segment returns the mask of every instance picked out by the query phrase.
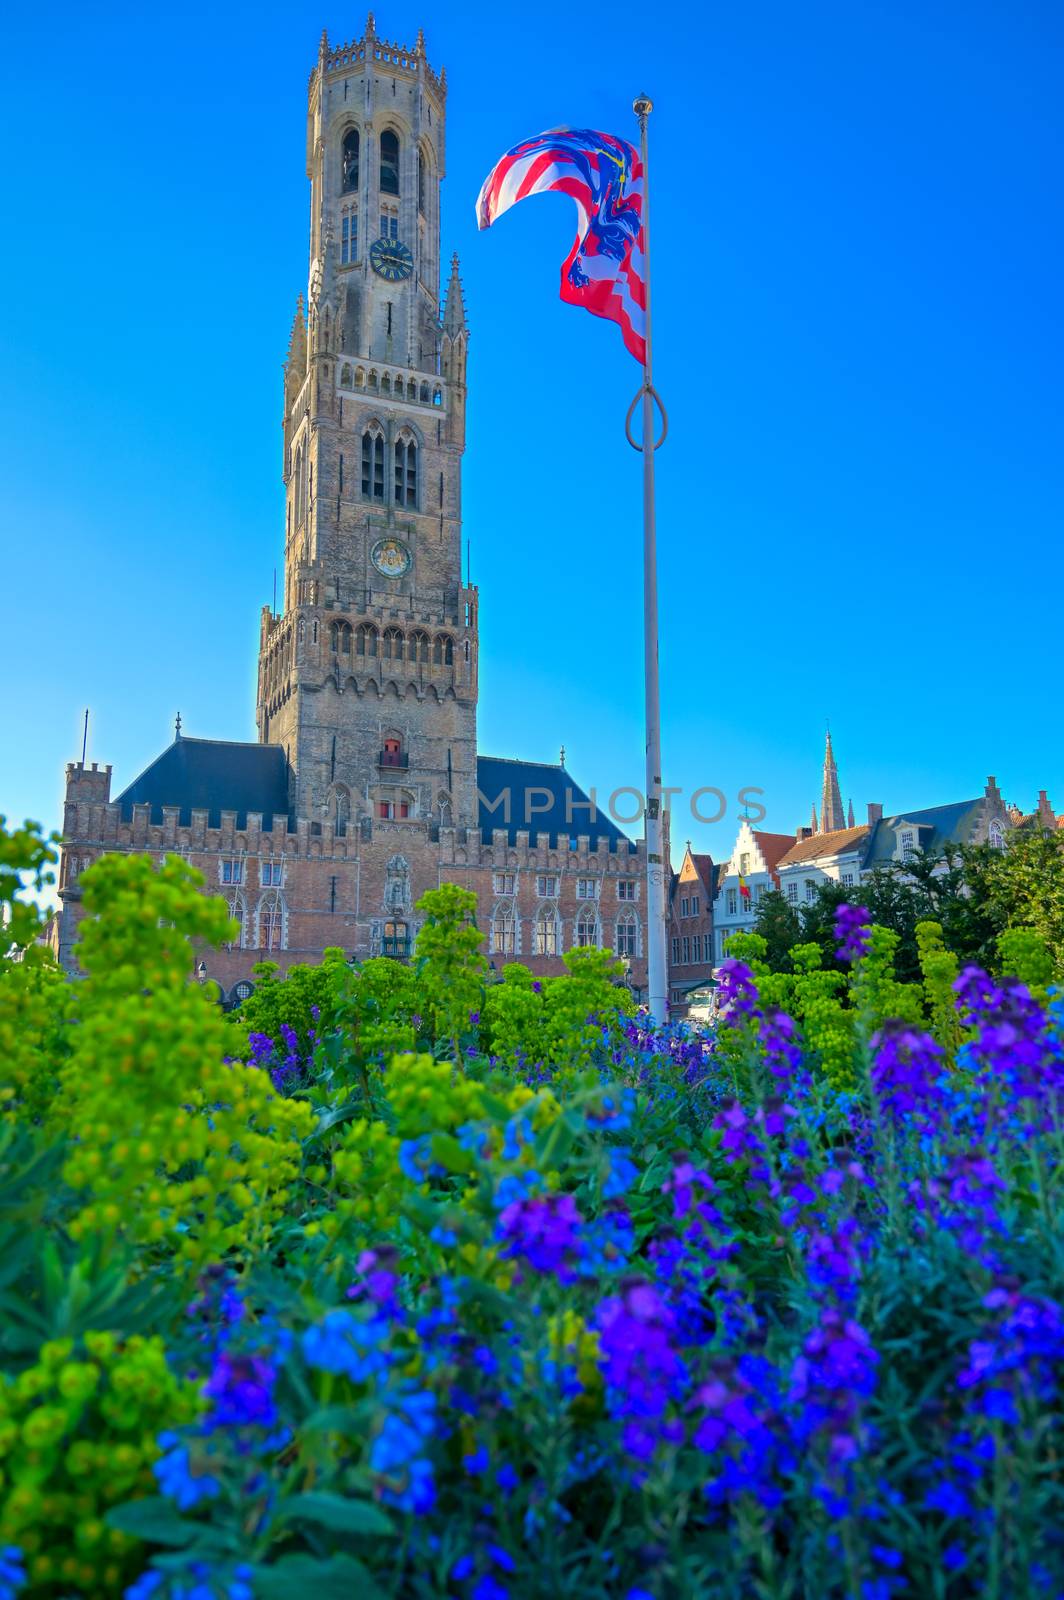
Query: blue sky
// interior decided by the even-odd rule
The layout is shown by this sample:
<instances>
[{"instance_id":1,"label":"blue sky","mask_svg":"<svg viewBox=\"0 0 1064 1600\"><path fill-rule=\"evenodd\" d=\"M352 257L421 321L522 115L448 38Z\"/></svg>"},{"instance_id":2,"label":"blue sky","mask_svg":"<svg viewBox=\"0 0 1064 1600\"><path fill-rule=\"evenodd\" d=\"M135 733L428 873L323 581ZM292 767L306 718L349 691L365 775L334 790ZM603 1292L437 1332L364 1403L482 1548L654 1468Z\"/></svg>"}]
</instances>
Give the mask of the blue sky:
<instances>
[{"instance_id":1,"label":"blue sky","mask_svg":"<svg viewBox=\"0 0 1064 1600\"><path fill-rule=\"evenodd\" d=\"M419 23L450 80L443 248L460 252L472 333L464 511L482 603L481 749L551 761L564 742L571 772L601 792L642 780L640 462L623 441L623 415L640 377L616 330L557 299L558 268L574 235L572 205L559 196L530 201L478 236L472 204L488 167L516 139L566 120L633 136L632 94L651 93L657 378L672 424L658 461L664 764L670 783L763 788L769 828L789 831L809 814L829 718L845 797L899 809L976 795L989 772L1026 809L1042 786L1064 810L1060 621L1064 576L1062 221L1064 14L1050 1L915 0L678 6L658 15L636 5L542 10L396 1L377 8L378 32L411 43ZM280 369L297 292L306 285L305 91L323 24L336 44L363 32L362 9L189 5L22 8L6 22L0 108L8 171L0 248L5 330L0 420L6 679L0 710L0 812L59 823L63 765L80 751L82 708L91 706L90 758L112 762L121 787L170 740L176 710L197 736L252 739L258 614L281 556ZM738 808L714 829L688 822L680 805L672 838L727 853Z\"/></svg>"}]
</instances>

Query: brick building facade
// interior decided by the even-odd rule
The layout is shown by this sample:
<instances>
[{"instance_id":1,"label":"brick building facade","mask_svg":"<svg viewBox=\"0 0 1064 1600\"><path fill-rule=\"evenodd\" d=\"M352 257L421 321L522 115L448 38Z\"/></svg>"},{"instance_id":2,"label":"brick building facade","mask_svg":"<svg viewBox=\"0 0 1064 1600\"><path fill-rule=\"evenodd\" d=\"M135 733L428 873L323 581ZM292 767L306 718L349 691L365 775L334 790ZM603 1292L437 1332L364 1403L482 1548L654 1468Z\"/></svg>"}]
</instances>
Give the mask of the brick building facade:
<instances>
[{"instance_id":1,"label":"brick building facade","mask_svg":"<svg viewBox=\"0 0 1064 1600\"><path fill-rule=\"evenodd\" d=\"M338 944L355 957L407 954L417 931L416 901L425 890L448 880L473 889L492 961L519 959L540 973L561 971L560 953L576 944L608 945L626 958L637 993L646 985L645 854L595 808L563 767L479 756L475 731L479 689L478 590L463 579L461 474L465 440L468 327L456 256L441 297L440 185L445 169L446 79L429 65L420 33L413 49L378 39L371 15L364 38L334 50L323 35L308 91L307 162L311 207L308 292L298 302L284 370L284 610L261 615L256 743L206 741L180 736L113 800L110 768L68 765L55 942L62 963L74 971L81 871L103 851L183 854L229 902L240 937L208 961L209 974L229 993L267 953L283 967Z\"/></svg>"}]
</instances>

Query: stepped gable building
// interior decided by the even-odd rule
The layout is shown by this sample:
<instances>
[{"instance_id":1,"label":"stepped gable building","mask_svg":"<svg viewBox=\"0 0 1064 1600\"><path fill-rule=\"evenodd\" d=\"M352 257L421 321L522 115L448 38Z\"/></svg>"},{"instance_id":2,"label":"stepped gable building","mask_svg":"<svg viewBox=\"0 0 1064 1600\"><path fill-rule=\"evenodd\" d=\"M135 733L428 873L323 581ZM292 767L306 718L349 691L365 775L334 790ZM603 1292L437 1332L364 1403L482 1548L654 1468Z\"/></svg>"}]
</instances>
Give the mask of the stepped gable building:
<instances>
[{"instance_id":1,"label":"stepped gable building","mask_svg":"<svg viewBox=\"0 0 1064 1600\"><path fill-rule=\"evenodd\" d=\"M80 872L105 851L177 852L204 872L210 891L225 895L240 933L229 950L204 956L208 974L229 995L266 953L284 967L340 945L353 957L408 954L418 927L415 903L424 891L448 880L473 889L491 958L523 960L538 973L561 971L561 952L574 945L608 945L626 958L635 991L645 986L645 846L628 841L559 766L478 756L479 594L461 573L462 462L466 441L468 324L456 256L442 285L439 192L446 162L446 76L429 66L422 34L412 48L379 39L371 13L364 37L335 50L323 34L309 85L305 155L311 195L308 290L297 302L283 377L284 611L261 613L255 743L209 741L180 736L112 800L110 768L68 765L55 945L63 964L75 971Z\"/></svg>"},{"instance_id":2,"label":"stepped gable building","mask_svg":"<svg viewBox=\"0 0 1064 1600\"><path fill-rule=\"evenodd\" d=\"M795 834L782 834L754 829L745 818L741 823L734 847L727 862L723 864L717 883L717 893L713 911L716 961L724 958L725 942L732 934L753 929L764 895L780 887L779 864L796 842ZM748 892L742 893L744 884Z\"/></svg>"}]
</instances>

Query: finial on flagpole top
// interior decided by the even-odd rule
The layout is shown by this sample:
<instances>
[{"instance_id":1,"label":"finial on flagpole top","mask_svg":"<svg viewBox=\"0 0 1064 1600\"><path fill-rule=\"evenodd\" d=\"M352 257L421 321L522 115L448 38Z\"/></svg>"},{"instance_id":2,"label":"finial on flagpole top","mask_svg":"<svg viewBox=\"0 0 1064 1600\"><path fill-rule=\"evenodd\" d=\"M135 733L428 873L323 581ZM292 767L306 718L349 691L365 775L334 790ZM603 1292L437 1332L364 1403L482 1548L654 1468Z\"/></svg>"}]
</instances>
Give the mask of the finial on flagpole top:
<instances>
[{"instance_id":1,"label":"finial on flagpole top","mask_svg":"<svg viewBox=\"0 0 1064 1600\"><path fill-rule=\"evenodd\" d=\"M633 109L642 124L653 109L653 102L649 96L645 95L638 95L633 102Z\"/></svg>"},{"instance_id":2,"label":"finial on flagpole top","mask_svg":"<svg viewBox=\"0 0 1064 1600\"><path fill-rule=\"evenodd\" d=\"M560 757L559 764L561 768L565 768L566 751L563 743L560 748Z\"/></svg>"},{"instance_id":3,"label":"finial on flagpole top","mask_svg":"<svg viewBox=\"0 0 1064 1600\"><path fill-rule=\"evenodd\" d=\"M175 740L181 739L181 733L182 721L180 712L178 712L175 721Z\"/></svg>"}]
</instances>

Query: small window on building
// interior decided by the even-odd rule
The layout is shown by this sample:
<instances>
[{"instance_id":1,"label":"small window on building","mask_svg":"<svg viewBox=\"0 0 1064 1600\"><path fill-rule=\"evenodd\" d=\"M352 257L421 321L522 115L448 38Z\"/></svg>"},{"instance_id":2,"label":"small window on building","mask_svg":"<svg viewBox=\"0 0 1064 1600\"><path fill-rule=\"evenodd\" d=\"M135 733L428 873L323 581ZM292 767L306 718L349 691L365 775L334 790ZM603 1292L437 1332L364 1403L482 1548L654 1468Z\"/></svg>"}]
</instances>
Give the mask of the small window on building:
<instances>
[{"instance_id":1,"label":"small window on building","mask_svg":"<svg viewBox=\"0 0 1064 1600\"><path fill-rule=\"evenodd\" d=\"M737 890L733 889L728 889L726 893L726 899L727 913L730 917L736 915L737 909Z\"/></svg>"},{"instance_id":2,"label":"small window on building","mask_svg":"<svg viewBox=\"0 0 1064 1600\"><path fill-rule=\"evenodd\" d=\"M689 901L688 897L681 897L681 917L686 918L689 914Z\"/></svg>"},{"instance_id":3,"label":"small window on building","mask_svg":"<svg viewBox=\"0 0 1064 1600\"><path fill-rule=\"evenodd\" d=\"M806 878L804 888L804 895L806 903L810 903L815 900L817 891L817 885L816 880Z\"/></svg>"},{"instance_id":4,"label":"small window on building","mask_svg":"<svg viewBox=\"0 0 1064 1600\"><path fill-rule=\"evenodd\" d=\"M576 885L576 899L593 900L598 898L599 880L592 878L579 878Z\"/></svg>"},{"instance_id":5,"label":"small window on building","mask_svg":"<svg viewBox=\"0 0 1064 1600\"><path fill-rule=\"evenodd\" d=\"M630 901L635 901L637 897L636 890L636 880L632 879L620 879L617 884L617 896L619 900Z\"/></svg>"},{"instance_id":6,"label":"small window on building","mask_svg":"<svg viewBox=\"0 0 1064 1600\"><path fill-rule=\"evenodd\" d=\"M989 824L988 835L988 843L993 849L1005 850L1005 831L1002 823L998 820L994 820Z\"/></svg>"},{"instance_id":7,"label":"small window on building","mask_svg":"<svg viewBox=\"0 0 1064 1600\"><path fill-rule=\"evenodd\" d=\"M690 964L691 956L691 942L689 936L684 936L682 940L683 956L683 964Z\"/></svg>"},{"instance_id":8,"label":"small window on building","mask_svg":"<svg viewBox=\"0 0 1064 1600\"><path fill-rule=\"evenodd\" d=\"M395 504L410 509L415 509L417 501L417 445L412 435L404 431L397 440L394 449Z\"/></svg>"},{"instance_id":9,"label":"small window on building","mask_svg":"<svg viewBox=\"0 0 1064 1600\"><path fill-rule=\"evenodd\" d=\"M375 428L366 430L362 437L362 496L367 499L384 502L384 459L385 441L382 432Z\"/></svg>"},{"instance_id":10,"label":"small window on building","mask_svg":"<svg viewBox=\"0 0 1064 1600\"><path fill-rule=\"evenodd\" d=\"M616 931L615 953L619 956L627 958L634 957L637 953L637 938L638 924L634 914L628 913L618 919Z\"/></svg>"},{"instance_id":11,"label":"small window on building","mask_svg":"<svg viewBox=\"0 0 1064 1600\"><path fill-rule=\"evenodd\" d=\"M556 898L558 894L558 878L554 875L536 875L536 893L539 898Z\"/></svg>"},{"instance_id":12,"label":"small window on building","mask_svg":"<svg viewBox=\"0 0 1064 1600\"><path fill-rule=\"evenodd\" d=\"M543 906L537 915L533 930L533 954L547 956L557 956L559 946L558 919L553 910Z\"/></svg>"},{"instance_id":13,"label":"small window on building","mask_svg":"<svg viewBox=\"0 0 1064 1600\"><path fill-rule=\"evenodd\" d=\"M911 859L916 852L915 835L912 830L903 830L900 836L901 852L903 861L907 861Z\"/></svg>"},{"instance_id":14,"label":"small window on building","mask_svg":"<svg viewBox=\"0 0 1064 1600\"><path fill-rule=\"evenodd\" d=\"M740 855L739 870L741 875L746 876L749 871L749 853L744 852Z\"/></svg>"},{"instance_id":15,"label":"small window on building","mask_svg":"<svg viewBox=\"0 0 1064 1600\"><path fill-rule=\"evenodd\" d=\"M221 882L225 884L241 884L244 880L244 862L239 859L224 859L221 863Z\"/></svg>"},{"instance_id":16,"label":"small window on building","mask_svg":"<svg viewBox=\"0 0 1064 1600\"><path fill-rule=\"evenodd\" d=\"M672 959L674 965L678 965L680 960L680 941L678 937L672 937Z\"/></svg>"},{"instance_id":17,"label":"small window on building","mask_svg":"<svg viewBox=\"0 0 1064 1600\"><path fill-rule=\"evenodd\" d=\"M352 211L343 213L341 228L341 265L353 264L357 259L357 214Z\"/></svg>"},{"instance_id":18,"label":"small window on building","mask_svg":"<svg viewBox=\"0 0 1064 1600\"><path fill-rule=\"evenodd\" d=\"M851 872L842 872L841 877L841 882L844 887L852 887L854 883L854 874Z\"/></svg>"},{"instance_id":19,"label":"small window on building","mask_svg":"<svg viewBox=\"0 0 1064 1600\"><path fill-rule=\"evenodd\" d=\"M586 907L578 914L576 926L576 943L579 948L597 947L599 943L597 918L594 910L590 907Z\"/></svg>"},{"instance_id":20,"label":"small window on building","mask_svg":"<svg viewBox=\"0 0 1064 1600\"><path fill-rule=\"evenodd\" d=\"M697 934L693 936L693 959L695 963L700 963L702 959L702 936Z\"/></svg>"},{"instance_id":21,"label":"small window on building","mask_svg":"<svg viewBox=\"0 0 1064 1600\"><path fill-rule=\"evenodd\" d=\"M493 873L493 892L497 895L503 895L512 896L515 892L516 876L513 872Z\"/></svg>"},{"instance_id":22,"label":"small window on building","mask_svg":"<svg viewBox=\"0 0 1064 1600\"><path fill-rule=\"evenodd\" d=\"M796 903L798 896L798 886L797 882L792 880L787 882L786 887L786 897L789 903Z\"/></svg>"},{"instance_id":23,"label":"small window on building","mask_svg":"<svg viewBox=\"0 0 1064 1600\"><path fill-rule=\"evenodd\" d=\"M278 861L262 861L260 872L260 880L263 887L276 886L281 886L283 881L283 864Z\"/></svg>"},{"instance_id":24,"label":"small window on building","mask_svg":"<svg viewBox=\"0 0 1064 1600\"><path fill-rule=\"evenodd\" d=\"M696 917L699 913L700 907L700 900L698 895L691 896L691 915Z\"/></svg>"}]
</instances>

